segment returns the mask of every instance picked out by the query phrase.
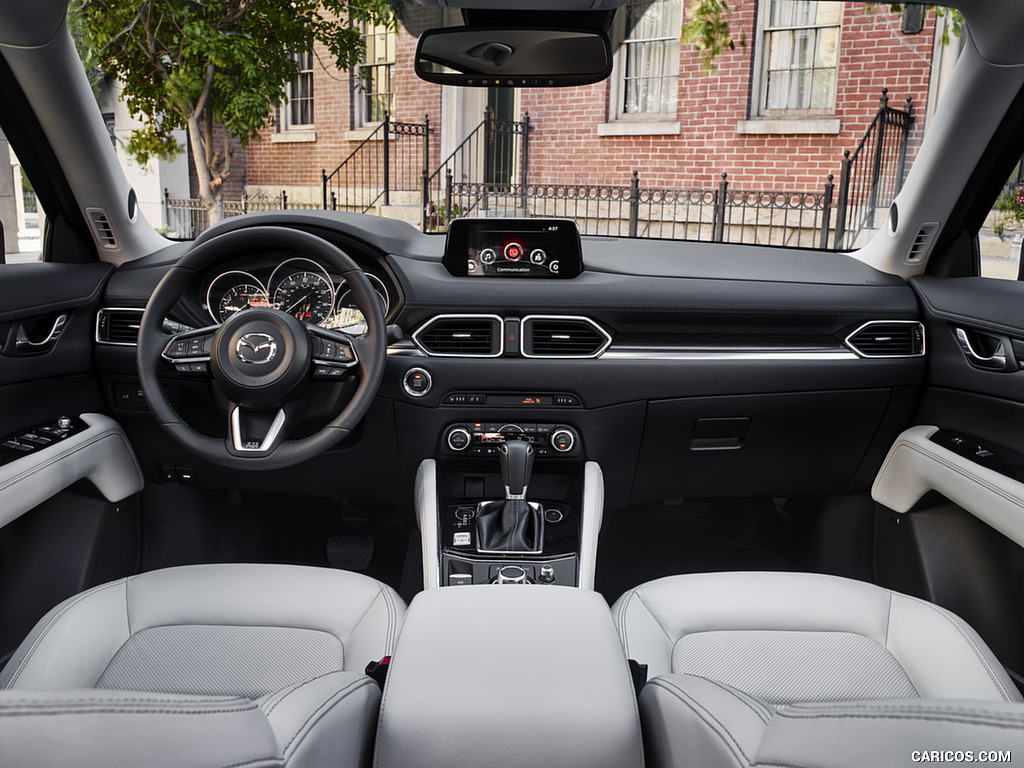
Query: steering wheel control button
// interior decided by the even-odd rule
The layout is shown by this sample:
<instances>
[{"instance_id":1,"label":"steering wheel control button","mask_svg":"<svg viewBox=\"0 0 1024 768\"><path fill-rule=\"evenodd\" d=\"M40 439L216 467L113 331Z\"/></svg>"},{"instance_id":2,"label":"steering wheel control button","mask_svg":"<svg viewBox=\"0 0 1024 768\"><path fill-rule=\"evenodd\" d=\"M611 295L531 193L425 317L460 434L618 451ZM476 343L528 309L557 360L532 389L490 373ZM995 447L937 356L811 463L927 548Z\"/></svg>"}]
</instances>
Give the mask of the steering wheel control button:
<instances>
[{"instance_id":1,"label":"steering wheel control button","mask_svg":"<svg viewBox=\"0 0 1024 768\"><path fill-rule=\"evenodd\" d=\"M412 368L407 371L403 378L403 387L410 396L417 397L421 397L427 394L430 390L432 386L432 380L430 374L425 369L419 368Z\"/></svg>"},{"instance_id":2,"label":"steering wheel control button","mask_svg":"<svg viewBox=\"0 0 1024 768\"><path fill-rule=\"evenodd\" d=\"M471 446L472 441L472 436L470 432L462 427L457 427L450 430L447 437L447 443L449 448L454 451L460 452Z\"/></svg>"}]
</instances>

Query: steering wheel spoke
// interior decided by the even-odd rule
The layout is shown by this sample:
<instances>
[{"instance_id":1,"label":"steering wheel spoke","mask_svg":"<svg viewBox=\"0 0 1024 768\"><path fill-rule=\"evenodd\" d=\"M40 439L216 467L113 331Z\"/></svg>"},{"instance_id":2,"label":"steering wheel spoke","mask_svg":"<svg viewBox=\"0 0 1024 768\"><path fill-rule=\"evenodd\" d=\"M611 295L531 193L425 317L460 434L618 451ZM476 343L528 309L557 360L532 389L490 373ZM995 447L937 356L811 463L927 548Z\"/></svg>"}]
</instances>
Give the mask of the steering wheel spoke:
<instances>
[{"instance_id":1,"label":"steering wheel spoke","mask_svg":"<svg viewBox=\"0 0 1024 768\"><path fill-rule=\"evenodd\" d=\"M186 331L171 336L165 345L160 357L167 363L171 365L181 374L196 378L210 378L210 372L209 365L213 338L219 326L208 326L203 328Z\"/></svg>"},{"instance_id":2,"label":"steering wheel spoke","mask_svg":"<svg viewBox=\"0 0 1024 768\"><path fill-rule=\"evenodd\" d=\"M359 365L361 358L359 351L361 339L343 332L306 324L310 336L312 351L312 374L314 379L319 380L340 382L346 379L351 369Z\"/></svg>"},{"instance_id":3,"label":"steering wheel spoke","mask_svg":"<svg viewBox=\"0 0 1024 768\"><path fill-rule=\"evenodd\" d=\"M284 407L273 410L258 410L231 402L229 406L229 429L228 450L235 455L253 457L269 454L285 439L296 414L289 412L289 408Z\"/></svg>"}]
</instances>

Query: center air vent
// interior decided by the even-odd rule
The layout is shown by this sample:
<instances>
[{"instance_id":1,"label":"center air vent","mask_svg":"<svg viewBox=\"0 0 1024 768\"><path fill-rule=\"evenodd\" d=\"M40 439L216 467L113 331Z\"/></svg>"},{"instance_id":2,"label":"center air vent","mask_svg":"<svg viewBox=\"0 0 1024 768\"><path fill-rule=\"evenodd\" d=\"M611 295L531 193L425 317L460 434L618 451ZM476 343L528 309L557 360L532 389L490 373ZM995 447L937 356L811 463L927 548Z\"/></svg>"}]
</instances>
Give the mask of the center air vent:
<instances>
[{"instance_id":1,"label":"center air vent","mask_svg":"<svg viewBox=\"0 0 1024 768\"><path fill-rule=\"evenodd\" d=\"M496 357L502 355L502 319L495 315L440 315L427 322L411 335L414 342L424 353L433 356L462 357Z\"/></svg>"},{"instance_id":2,"label":"center air vent","mask_svg":"<svg viewBox=\"0 0 1024 768\"><path fill-rule=\"evenodd\" d=\"M525 357L594 358L605 351L611 342L611 336L593 321L584 317L556 316L528 316L522 320L522 352Z\"/></svg>"},{"instance_id":3,"label":"center air vent","mask_svg":"<svg viewBox=\"0 0 1024 768\"><path fill-rule=\"evenodd\" d=\"M846 339L845 344L859 356L867 358L884 357L902 357L919 356L924 354L924 328L921 323L914 321L872 321L863 325Z\"/></svg>"},{"instance_id":4,"label":"center air vent","mask_svg":"<svg viewBox=\"0 0 1024 768\"><path fill-rule=\"evenodd\" d=\"M97 316L96 335L96 342L119 345L136 345L143 311L142 309L120 308L100 309Z\"/></svg>"}]
</instances>

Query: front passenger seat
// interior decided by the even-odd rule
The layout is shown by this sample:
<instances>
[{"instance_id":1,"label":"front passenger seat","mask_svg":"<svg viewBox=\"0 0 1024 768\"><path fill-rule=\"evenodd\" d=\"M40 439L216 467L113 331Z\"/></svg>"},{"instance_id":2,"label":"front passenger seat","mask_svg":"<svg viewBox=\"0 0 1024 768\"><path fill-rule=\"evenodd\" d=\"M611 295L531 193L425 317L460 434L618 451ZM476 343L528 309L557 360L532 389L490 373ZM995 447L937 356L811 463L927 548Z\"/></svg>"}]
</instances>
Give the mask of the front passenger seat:
<instances>
[{"instance_id":1,"label":"front passenger seat","mask_svg":"<svg viewBox=\"0 0 1024 768\"><path fill-rule=\"evenodd\" d=\"M914 750L940 753L1024 748L1024 704L1013 682L978 635L956 616L928 602L857 581L818 574L722 572L669 577L644 584L624 594L611 608L626 656L648 666L650 680L638 696L648 767L682 768L686 766L746 768L751 765L846 766L910 764Z\"/></svg>"},{"instance_id":2,"label":"front passenger seat","mask_svg":"<svg viewBox=\"0 0 1024 768\"><path fill-rule=\"evenodd\" d=\"M117 764L185 768L234 765L304 768L369 766L380 702L380 686L362 672L367 663L392 654L406 606L391 588L360 574L301 566L223 564L180 567L156 571L98 586L55 607L39 622L0 674L0 738L4 766L106 766Z\"/></svg>"}]
</instances>

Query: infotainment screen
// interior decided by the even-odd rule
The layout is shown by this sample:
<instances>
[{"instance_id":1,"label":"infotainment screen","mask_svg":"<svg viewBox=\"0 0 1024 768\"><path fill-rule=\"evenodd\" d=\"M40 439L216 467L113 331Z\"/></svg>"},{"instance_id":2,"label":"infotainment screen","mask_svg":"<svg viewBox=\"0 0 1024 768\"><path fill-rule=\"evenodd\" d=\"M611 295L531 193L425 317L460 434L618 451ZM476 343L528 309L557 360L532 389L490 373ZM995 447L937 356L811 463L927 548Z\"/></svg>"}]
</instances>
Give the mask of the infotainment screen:
<instances>
[{"instance_id":1,"label":"infotainment screen","mask_svg":"<svg viewBox=\"0 0 1024 768\"><path fill-rule=\"evenodd\" d=\"M582 259L579 233L575 221L558 219L473 219L465 218L452 221L448 231L443 262L450 273L457 276L477 277L559 279L575 278L582 270Z\"/></svg>"}]
</instances>

